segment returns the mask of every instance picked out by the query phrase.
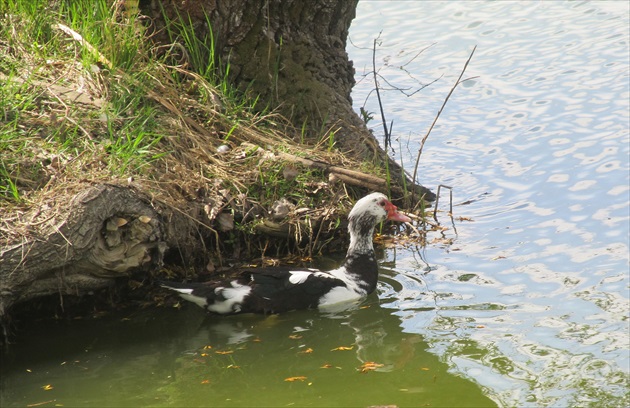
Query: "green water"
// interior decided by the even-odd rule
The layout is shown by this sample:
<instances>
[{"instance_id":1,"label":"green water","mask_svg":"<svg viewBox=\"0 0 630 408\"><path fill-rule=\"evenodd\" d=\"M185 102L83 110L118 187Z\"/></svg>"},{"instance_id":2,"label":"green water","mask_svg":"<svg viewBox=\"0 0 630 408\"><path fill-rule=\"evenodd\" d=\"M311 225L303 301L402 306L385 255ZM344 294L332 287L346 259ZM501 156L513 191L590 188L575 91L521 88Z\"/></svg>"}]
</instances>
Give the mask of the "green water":
<instances>
[{"instance_id":1,"label":"green water","mask_svg":"<svg viewBox=\"0 0 630 408\"><path fill-rule=\"evenodd\" d=\"M448 366L426 350L427 346L421 335L404 333L400 326L400 319L392 315L392 310L381 307L373 296L362 308L327 316L315 311L294 312L279 316L257 316L211 317L192 304L180 310L162 309L94 320L42 325L25 332L19 344L10 346L8 355L3 356L1 406L6 407L28 406L33 404L94 407L111 406L217 406L251 407L258 406L361 406L380 405L449 407L454 406L494 406L477 385L448 372ZM365 368L364 363L376 363ZM285 381L294 377L306 378Z\"/></svg>"}]
</instances>

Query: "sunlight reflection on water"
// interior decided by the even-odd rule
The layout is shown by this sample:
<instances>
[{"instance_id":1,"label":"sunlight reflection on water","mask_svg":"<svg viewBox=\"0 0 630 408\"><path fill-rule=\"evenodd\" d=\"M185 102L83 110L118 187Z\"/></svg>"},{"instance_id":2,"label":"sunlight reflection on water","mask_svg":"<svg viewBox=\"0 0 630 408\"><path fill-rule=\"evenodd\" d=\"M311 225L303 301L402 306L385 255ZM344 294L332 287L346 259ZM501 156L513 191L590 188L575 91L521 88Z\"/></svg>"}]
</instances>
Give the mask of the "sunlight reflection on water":
<instances>
[{"instance_id":1,"label":"sunlight reflection on water","mask_svg":"<svg viewBox=\"0 0 630 408\"><path fill-rule=\"evenodd\" d=\"M364 104L368 112L379 112L370 80L372 40L382 31L376 69L391 85L416 89L439 78L437 82L410 98L391 90L382 92L387 121L394 120L394 149L411 173L419 143L460 72L474 45L478 48L463 78L476 77L457 87L425 146L419 171L421 182L432 187L441 183L454 186L456 203L455 216L471 217L473 221L457 223L457 233L448 230L453 245L433 245L420 252L410 249L388 255L396 265L381 286L381 295L400 318L405 331L423 334L436 354L448 362L452 370L475 381L499 404L507 406L598 403L627 404L628 371L629 163L628 2L361 2L351 32L350 56L355 62L358 84L353 94L356 108ZM370 124L378 136L382 126L376 117Z\"/></svg>"}]
</instances>

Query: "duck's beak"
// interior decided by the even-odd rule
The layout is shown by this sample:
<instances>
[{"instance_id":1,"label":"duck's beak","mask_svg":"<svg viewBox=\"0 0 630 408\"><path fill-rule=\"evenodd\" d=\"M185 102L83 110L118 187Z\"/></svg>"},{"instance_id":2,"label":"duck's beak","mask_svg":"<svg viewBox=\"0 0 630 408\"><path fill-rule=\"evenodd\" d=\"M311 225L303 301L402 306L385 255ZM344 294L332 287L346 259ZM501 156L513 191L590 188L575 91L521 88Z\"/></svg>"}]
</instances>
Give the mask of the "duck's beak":
<instances>
[{"instance_id":1,"label":"duck's beak","mask_svg":"<svg viewBox=\"0 0 630 408\"><path fill-rule=\"evenodd\" d=\"M398 212L397 207L390 202L387 202L384 208L387 212L387 219L390 220L402 222L411 222L411 219L407 216Z\"/></svg>"}]
</instances>

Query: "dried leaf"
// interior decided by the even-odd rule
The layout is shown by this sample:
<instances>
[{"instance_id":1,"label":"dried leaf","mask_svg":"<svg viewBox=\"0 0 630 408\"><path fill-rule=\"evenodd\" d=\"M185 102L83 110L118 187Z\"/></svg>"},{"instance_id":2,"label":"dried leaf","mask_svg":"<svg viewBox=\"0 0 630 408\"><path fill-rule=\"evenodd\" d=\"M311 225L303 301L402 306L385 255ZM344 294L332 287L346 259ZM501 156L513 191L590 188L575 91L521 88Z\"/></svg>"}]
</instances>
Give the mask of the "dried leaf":
<instances>
[{"instance_id":1,"label":"dried leaf","mask_svg":"<svg viewBox=\"0 0 630 408\"><path fill-rule=\"evenodd\" d=\"M305 376L294 376L296 377L291 377L285 378L285 380L283 381L289 382L302 381L302 382L306 380L308 378Z\"/></svg>"},{"instance_id":2,"label":"dried leaf","mask_svg":"<svg viewBox=\"0 0 630 408\"><path fill-rule=\"evenodd\" d=\"M141 222L146 224L150 222L152 218L148 216L143 215L139 217L138 218Z\"/></svg>"},{"instance_id":3,"label":"dried leaf","mask_svg":"<svg viewBox=\"0 0 630 408\"><path fill-rule=\"evenodd\" d=\"M125 219L118 217L111 217L106 223L106 230L111 232L116 231L117 231L119 227L123 226L129 222Z\"/></svg>"},{"instance_id":4,"label":"dried leaf","mask_svg":"<svg viewBox=\"0 0 630 408\"><path fill-rule=\"evenodd\" d=\"M302 337L303 336L296 334L292 334L294 335L289 335L289 338L292 339L296 340L297 339L301 339Z\"/></svg>"},{"instance_id":5,"label":"dried leaf","mask_svg":"<svg viewBox=\"0 0 630 408\"><path fill-rule=\"evenodd\" d=\"M353 346L348 347L344 346L340 346L330 350L333 351L343 351L352 350L353 348Z\"/></svg>"},{"instance_id":6,"label":"dried leaf","mask_svg":"<svg viewBox=\"0 0 630 408\"><path fill-rule=\"evenodd\" d=\"M313 349L311 348L306 348L308 349L299 352L298 354L308 354L313 353Z\"/></svg>"},{"instance_id":7,"label":"dried leaf","mask_svg":"<svg viewBox=\"0 0 630 408\"><path fill-rule=\"evenodd\" d=\"M214 352L217 354L224 355L231 354L235 351L231 350L228 350L222 351L218 350Z\"/></svg>"},{"instance_id":8,"label":"dried leaf","mask_svg":"<svg viewBox=\"0 0 630 408\"><path fill-rule=\"evenodd\" d=\"M54 387L52 385L48 384L41 387L44 390L48 391L53 389Z\"/></svg>"},{"instance_id":9,"label":"dried leaf","mask_svg":"<svg viewBox=\"0 0 630 408\"><path fill-rule=\"evenodd\" d=\"M363 373L366 373L370 371L376 370L376 369L384 366L383 364L372 362L366 362L360 367L360 371Z\"/></svg>"},{"instance_id":10,"label":"dried leaf","mask_svg":"<svg viewBox=\"0 0 630 408\"><path fill-rule=\"evenodd\" d=\"M206 379L205 379L201 381L201 384L210 384L210 380Z\"/></svg>"}]
</instances>

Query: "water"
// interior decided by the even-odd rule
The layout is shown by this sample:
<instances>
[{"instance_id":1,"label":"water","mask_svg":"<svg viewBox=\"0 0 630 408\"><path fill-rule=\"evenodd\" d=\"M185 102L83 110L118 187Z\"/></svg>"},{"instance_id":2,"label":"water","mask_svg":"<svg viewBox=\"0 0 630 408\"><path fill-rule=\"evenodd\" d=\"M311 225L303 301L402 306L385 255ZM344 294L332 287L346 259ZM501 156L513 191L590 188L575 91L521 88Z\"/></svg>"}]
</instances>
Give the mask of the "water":
<instances>
[{"instance_id":1,"label":"water","mask_svg":"<svg viewBox=\"0 0 630 408\"><path fill-rule=\"evenodd\" d=\"M348 48L360 81L353 96L358 111L373 85L361 75L370 68L372 42L382 30L377 62L381 74L396 87L415 87L440 79L410 98L396 91L382 92L387 121L393 120L396 157L412 170L418 145L475 45L477 49L463 78L476 77L458 86L426 143L419 170L422 182L431 188L443 183L454 188L455 231L444 211L439 218L450 229L430 236L427 248L404 247L385 251L381 258L382 275L378 290L361 308L330 316L309 310L275 317L249 316L209 318L193 304L180 310L161 309L70 323L54 323L30 328L22 342L3 354L0 405L5 406L254 406L365 406L391 403L400 406L627 406L629 362L629 156L628 2L377 2L360 2ZM379 112L373 94L365 109ZM378 136L382 128L376 121L370 123ZM419 57L399 68L428 45Z\"/></svg>"},{"instance_id":2,"label":"water","mask_svg":"<svg viewBox=\"0 0 630 408\"><path fill-rule=\"evenodd\" d=\"M410 88L407 94L439 77L438 81L409 98L395 89L382 92L387 121L395 121L393 147L411 173L419 144L474 47L478 47L463 78L472 78L458 86L426 142L419 172L422 182L431 186L442 183L453 187L456 204L454 215L472 218L473 222L456 222L457 230L444 233L453 243L434 244L421 251L398 251L394 261L405 293L390 289L380 296L397 299L390 304L406 332L421 333L433 352L455 373L478 384L491 399L503 406L623 406L628 404L629 337L628 322L629 157L628 2L361 2L349 49L361 80L354 93L355 106L379 112L370 75L373 39L381 32L376 67L389 84L382 83L384 88ZM375 119L374 132L381 135L381 124ZM432 311L417 311L428 304L436 305ZM423 285L414 283L419 275Z\"/></svg>"},{"instance_id":3,"label":"water","mask_svg":"<svg viewBox=\"0 0 630 408\"><path fill-rule=\"evenodd\" d=\"M314 311L295 312L279 316L238 316L227 318L209 317L194 304L181 310L142 311L116 319L111 317L102 321L83 321L31 329L24 342L13 348L7 363L12 369L3 368L2 407L9 407L33 404L95 407L110 406L364 406L396 403L407 406L426 404L433 406L487 406L493 403L471 382L448 373L448 365L426 350L428 346L420 334L402 332L399 319L380 304L375 295L362 308L337 315L324 315Z\"/></svg>"}]
</instances>

